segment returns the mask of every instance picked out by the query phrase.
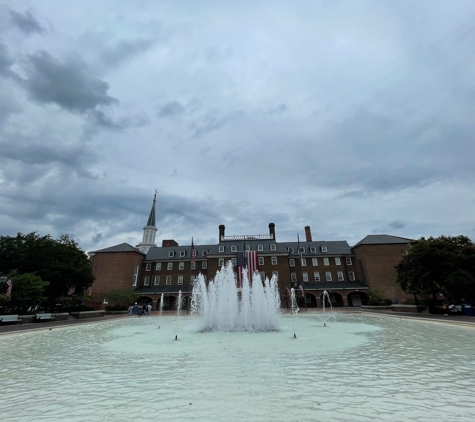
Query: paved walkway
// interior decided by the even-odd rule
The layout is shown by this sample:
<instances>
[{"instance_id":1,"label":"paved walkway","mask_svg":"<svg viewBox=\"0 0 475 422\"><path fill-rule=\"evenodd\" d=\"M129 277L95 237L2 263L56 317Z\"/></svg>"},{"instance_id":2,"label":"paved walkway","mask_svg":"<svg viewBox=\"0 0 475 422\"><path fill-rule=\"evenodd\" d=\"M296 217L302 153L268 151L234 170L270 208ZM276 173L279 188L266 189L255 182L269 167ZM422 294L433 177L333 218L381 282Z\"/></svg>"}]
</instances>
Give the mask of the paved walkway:
<instances>
[{"instance_id":1,"label":"paved walkway","mask_svg":"<svg viewBox=\"0 0 475 422\"><path fill-rule=\"evenodd\" d=\"M30 324L0 325L0 336L14 333L58 328L62 328L75 325L82 324L98 323L120 318L136 318L125 314L108 314L103 317L83 319L77 319L71 316L66 321L28 323ZM469 317L461 315L453 315L449 316L424 313L413 313L393 312L390 310L379 310L355 308L335 308L335 312L352 314L353 313L377 315L382 315L390 317L422 319L446 323L475 326L475 317ZM303 315L321 312L321 309L312 308L307 311L301 309L301 314ZM175 316L177 311L164 311L162 315ZM158 317L158 311L152 311L151 316ZM288 310L282 309L284 314L288 313ZM150 316L140 316L139 318L149 318ZM182 315L186 316L186 311Z\"/></svg>"}]
</instances>

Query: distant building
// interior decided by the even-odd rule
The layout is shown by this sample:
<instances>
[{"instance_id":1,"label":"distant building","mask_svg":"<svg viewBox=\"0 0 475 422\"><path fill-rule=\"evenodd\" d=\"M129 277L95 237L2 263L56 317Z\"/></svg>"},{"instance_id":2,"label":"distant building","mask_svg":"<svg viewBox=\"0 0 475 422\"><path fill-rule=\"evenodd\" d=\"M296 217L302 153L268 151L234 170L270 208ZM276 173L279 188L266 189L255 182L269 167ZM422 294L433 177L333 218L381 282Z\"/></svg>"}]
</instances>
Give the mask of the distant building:
<instances>
[{"instance_id":1,"label":"distant building","mask_svg":"<svg viewBox=\"0 0 475 422\"><path fill-rule=\"evenodd\" d=\"M213 278L222 265L230 261L236 266L236 252L257 251L257 270L263 279L277 276L283 308L289 306L288 289L293 288L300 293L303 286L307 307L321 307L323 291L328 291L333 306L358 307L368 298L367 290L371 288L377 289L394 303L405 302L409 299L396 282L396 273L394 266L399 262L411 239L385 235L369 235L352 247L345 241L313 241L310 228L305 226L305 242L278 242L276 238L275 225L270 222L268 235L225 235L225 225L219 225L219 243L209 245L194 245L196 254L193 266L191 260L191 246L179 246L175 240L163 240L160 247L155 244L155 235L157 231L155 224L155 195L150 215L144 228L142 241L135 247L125 243L96 251L90 253L96 279L93 285L91 305L101 310L108 305L107 293L113 288L130 288L141 294L140 302L151 302L155 310L163 293L165 309L173 308L180 290L185 302L190 294L190 285L200 272L206 279ZM300 306L304 305L302 295Z\"/></svg>"}]
</instances>

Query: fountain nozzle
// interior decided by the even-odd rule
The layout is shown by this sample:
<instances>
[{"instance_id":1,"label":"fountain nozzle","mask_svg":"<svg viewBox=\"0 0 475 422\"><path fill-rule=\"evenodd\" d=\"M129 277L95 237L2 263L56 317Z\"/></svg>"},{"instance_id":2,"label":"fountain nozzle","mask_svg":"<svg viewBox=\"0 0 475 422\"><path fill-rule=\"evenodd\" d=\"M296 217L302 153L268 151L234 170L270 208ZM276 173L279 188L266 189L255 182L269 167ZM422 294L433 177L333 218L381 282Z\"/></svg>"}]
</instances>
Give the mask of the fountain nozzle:
<instances>
[{"instance_id":1,"label":"fountain nozzle","mask_svg":"<svg viewBox=\"0 0 475 422\"><path fill-rule=\"evenodd\" d=\"M297 338L295 332L294 335L294 339L296 339Z\"/></svg>"},{"instance_id":2,"label":"fountain nozzle","mask_svg":"<svg viewBox=\"0 0 475 422\"><path fill-rule=\"evenodd\" d=\"M179 339L178 338L177 334L175 337L175 340Z\"/></svg>"}]
</instances>

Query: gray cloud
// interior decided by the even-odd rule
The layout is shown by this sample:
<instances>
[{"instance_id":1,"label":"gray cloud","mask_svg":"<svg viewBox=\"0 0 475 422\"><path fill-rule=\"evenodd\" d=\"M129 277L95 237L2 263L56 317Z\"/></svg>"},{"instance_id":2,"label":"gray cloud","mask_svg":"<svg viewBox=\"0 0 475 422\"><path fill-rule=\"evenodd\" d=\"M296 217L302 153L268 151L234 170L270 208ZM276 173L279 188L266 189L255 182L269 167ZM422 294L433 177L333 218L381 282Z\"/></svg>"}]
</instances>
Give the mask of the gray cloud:
<instances>
[{"instance_id":1,"label":"gray cloud","mask_svg":"<svg viewBox=\"0 0 475 422\"><path fill-rule=\"evenodd\" d=\"M168 102L162 106L160 108L157 114L161 117L167 117L171 116L182 115L185 111L185 107L179 102L175 100L175 101Z\"/></svg>"},{"instance_id":2,"label":"gray cloud","mask_svg":"<svg viewBox=\"0 0 475 422\"><path fill-rule=\"evenodd\" d=\"M405 227L406 225L400 221L399 220L395 220L388 224L388 226L389 228L394 229L400 229Z\"/></svg>"},{"instance_id":3,"label":"gray cloud","mask_svg":"<svg viewBox=\"0 0 475 422\"><path fill-rule=\"evenodd\" d=\"M7 77L11 76L14 74L11 69L11 67L14 63L13 59L9 53L7 46L2 42L0 40L0 75Z\"/></svg>"},{"instance_id":4,"label":"gray cloud","mask_svg":"<svg viewBox=\"0 0 475 422\"><path fill-rule=\"evenodd\" d=\"M31 12L27 11L23 14L14 10L10 9L9 11L10 19L14 26L27 35L31 35L33 33L37 33L41 34L45 32L45 29L41 25L39 21L33 16Z\"/></svg>"},{"instance_id":5,"label":"gray cloud","mask_svg":"<svg viewBox=\"0 0 475 422\"><path fill-rule=\"evenodd\" d=\"M137 39L135 40L122 40L112 47L104 48L100 58L106 66L111 67L116 66L137 56L150 49L154 45L154 40L150 39Z\"/></svg>"},{"instance_id":6,"label":"gray cloud","mask_svg":"<svg viewBox=\"0 0 475 422\"><path fill-rule=\"evenodd\" d=\"M70 59L62 63L46 52L39 52L29 57L30 67L26 82L26 86L32 98L41 103L54 103L71 112L84 113L99 106L107 106L118 103L118 100L108 95L109 84L90 74L86 65L79 61Z\"/></svg>"}]
</instances>

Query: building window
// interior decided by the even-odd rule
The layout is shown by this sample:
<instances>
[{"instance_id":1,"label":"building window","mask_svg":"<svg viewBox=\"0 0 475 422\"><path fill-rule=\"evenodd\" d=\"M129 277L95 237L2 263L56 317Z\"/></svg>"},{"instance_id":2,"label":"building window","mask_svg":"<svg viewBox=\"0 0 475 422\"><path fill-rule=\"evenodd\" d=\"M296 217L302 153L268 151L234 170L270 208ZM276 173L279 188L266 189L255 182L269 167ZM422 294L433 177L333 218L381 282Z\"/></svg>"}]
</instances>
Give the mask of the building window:
<instances>
[{"instance_id":1,"label":"building window","mask_svg":"<svg viewBox=\"0 0 475 422\"><path fill-rule=\"evenodd\" d=\"M314 266L318 266L318 259L316 258L312 258L312 265Z\"/></svg>"},{"instance_id":2,"label":"building window","mask_svg":"<svg viewBox=\"0 0 475 422\"><path fill-rule=\"evenodd\" d=\"M273 256L272 258L271 256L271 264L273 265L277 265L277 257Z\"/></svg>"},{"instance_id":3,"label":"building window","mask_svg":"<svg viewBox=\"0 0 475 422\"><path fill-rule=\"evenodd\" d=\"M224 252L224 246L219 246L219 251L220 253Z\"/></svg>"},{"instance_id":4,"label":"building window","mask_svg":"<svg viewBox=\"0 0 475 422\"><path fill-rule=\"evenodd\" d=\"M277 250L276 249L276 244L271 244L270 246L270 250L273 251Z\"/></svg>"},{"instance_id":5,"label":"building window","mask_svg":"<svg viewBox=\"0 0 475 422\"><path fill-rule=\"evenodd\" d=\"M159 285L160 283L160 276L155 276L154 281L154 285Z\"/></svg>"},{"instance_id":6,"label":"building window","mask_svg":"<svg viewBox=\"0 0 475 422\"><path fill-rule=\"evenodd\" d=\"M182 285L183 283L183 276L178 276L178 285Z\"/></svg>"},{"instance_id":7,"label":"building window","mask_svg":"<svg viewBox=\"0 0 475 422\"><path fill-rule=\"evenodd\" d=\"M305 247L300 247L300 253L305 253Z\"/></svg>"},{"instance_id":8,"label":"building window","mask_svg":"<svg viewBox=\"0 0 475 422\"><path fill-rule=\"evenodd\" d=\"M202 264L202 269L207 269L207 261L203 261Z\"/></svg>"},{"instance_id":9,"label":"building window","mask_svg":"<svg viewBox=\"0 0 475 422\"><path fill-rule=\"evenodd\" d=\"M202 252L202 256L205 257L206 257L207 253L207 250L203 250Z\"/></svg>"},{"instance_id":10,"label":"building window","mask_svg":"<svg viewBox=\"0 0 475 422\"><path fill-rule=\"evenodd\" d=\"M355 277L354 272L351 271L347 274L349 274L349 280L351 281L355 281Z\"/></svg>"},{"instance_id":11,"label":"building window","mask_svg":"<svg viewBox=\"0 0 475 422\"><path fill-rule=\"evenodd\" d=\"M237 252L237 247L234 245L232 245L231 248L231 252Z\"/></svg>"},{"instance_id":12,"label":"building window","mask_svg":"<svg viewBox=\"0 0 475 422\"><path fill-rule=\"evenodd\" d=\"M335 264L337 265L341 265L341 261L340 258L336 257L335 260Z\"/></svg>"},{"instance_id":13,"label":"building window","mask_svg":"<svg viewBox=\"0 0 475 422\"><path fill-rule=\"evenodd\" d=\"M263 282L265 279L265 273L263 272L259 272L260 277Z\"/></svg>"},{"instance_id":14,"label":"building window","mask_svg":"<svg viewBox=\"0 0 475 422\"><path fill-rule=\"evenodd\" d=\"M325 246L321 246L321 252L327 252L327 247Z\"/></svg>"},{"instance_id":15,"label":"building window","mask_svg":"<svg viewBox=\"0 0 475 422\"><path fill-rule=\"evenodd\" d=\"M304 282L308 282L308 273L304 272L303 275L303 280Z\"/></svg>"},{"instance_id":16,"label":"building window","mask_svg":"<svg viewBox=\"0 0 475 422\"><path fill-rule=\"evenodd\" d=\"M297 280L297 278L296 273L291 273L291 280L292 282L296 282Z\"/></svg>"},{"instance_id":17,"label":"building window","mask_svg":"<svg viewBox=\"0 0 475 422\"><path fill-rule=\"evenodd\" d=\"M316 253L316 247L310 247L310 252L312 253Z\"/></svg>"},{"instance_id":18,"label":"building window","mask_svg":"<svg viewBox=\"0 0 475 422\"><path fill-rule=\"evenodd\" d=\"M162 264L160 263L156 263L156 270L161 270L161 268Z\"/></svg>"},{"instance_id":19,"label":"building window","mask_svg":"<svg viewBox=\"0 0 475 422\"><path fill-rule=\"evenodd\" d=\"M184 262L179 262L179 270L184 270Z\"/></svg>"},{"instance_id":20,"label":"building window","mask_svg":"<svg viewBox=\"0 0 475 422\"><path fill-rule=\"evenodd\" d=\"M136 286L137 284L139 269L139 265L136 265L133 278L133 286Z\"/></svg>"},{"instance_id":21,"label":"building window","mask_svg":"<svg viewBox=\"0 0 475 422\"><path fill-rule=\"evenodd\" d=\"M217 265L221 266L219 267L224 266L224 258L219 258L219 264Z\"/></svg>"},{"instance_id":22,"label":"building window","mask_svg":"<svg viewBox=\"0 0 475 422\"><path fill-rule=\"evenodd\" d=\"M150 277L145 277L144 282L144 286L149 286L150 284Z\"/></svg>"},{"instance_id":23,"label":"building window","mask_svg":"<svg viewBox=\"0 0 475 422\"><path fill-rule=\"evenodd\" d=\"M258 245L258 251L263 251L263 245Z\"/></svg>"},{"instance_id":24,"label":"building window","mask_svg":"<svg viewBox=\"0 0 475 422\"><path fill-rule=\"evenodd\" d=\"M340 281L344 281L344 277L343 272L339 271L338 273L337 271L338 280Z\"/></svg>"},{"instance_id":25,"label":"building window","mask_svg":"<svg viewBox=\"0 0 475 422\"><path fill-rule=\"evenodd\" d=\"M245 247L246 251L250 251L250 245L246 245L246 249Z\"/></svg>"},{"instance_id":26,"label":"building window","mask_svg":"<svg viewBox=\"0 0 475 422\"><path fill-rule=\"evenodd\" d=\"M169 251L168 256L170 257L174 257L174 251Z\"/></svg>"},{"instance_id":27,"label":"building window","mask_svg":"<svg viewBox=\"0 0 475 422\"><path fill-rule=\"evenodd\" d=\"M288 247L289 254L290 253L294 253L294 248L292 247Z\"/></svg>"},{"instance_id":28,"label":"building window","mask_svg":"<svg viewBox=\"0 0 475 422\"><path fill-rule=\"evenodd\" d=\"M264 257L258 257L258 265L264 265Z\"/></svg>"},{"instance_id":29,"label":"building window","mask_svg":"<svg viewBox=\"0 0 475 422\"><path fill-rule=\"evenodd\" d=\"M314 272L314 280L315 282L319 282L320 280L320 276L319 272Z\"/></svg>"},{"instance_id":30,"label":"building window","mask_svg":"<svg viewBox=\"0 0 475 422\"><path fill-rule=\"evenodd\" d=\"M146 271L151 271L151 264L146 264Z\"/></svg>"},{"instance_id":31,"label":"building window","mask_svg":"<svg viewBox=\"0 0 475 422\"><path fill-rule=\"evenodd\" d=\"M231 261L232 261L232 265L235 266L237 265L237 259L236 258L232 258Z\"/></svg>"},{"instance_id":32,"label":"building window","mask_svg":"<svg viewBox=\"0 0 475 422\"><path fill-rule=\"evenodd\" d=\"M325 266L329 266L329 259L327 258L323 258L324 264Z\"/></svg>"},{"instance_id":33,"label":"building window","mask_svg":"<svg viewBox=\"0 0 475 422\"><path fill-rule=\"evenodd\" d=\"M108 304L109 302L108 303L108 298L104 298L103 300L103 304Z\"/></svg>"},{"instance_id":34,"label":"building window","mask_svg":"<svg viewBox=\"0 0 475 422\"><path fill-rule=\"evenodd\" d=\"M332 281L332 277L331 272L326 272L326 281Z\"/></svg>"},{"instance_id":35,"label":"building window","mask_svg":"<svg viewBox=\"0 0 475 422\"><path fill-rule=\"evenodd\" d=\"M180 251L180 257L185 257L186 253L186 251Z\"/></svg>"},{"instance_id":36,"label":"building window","mask_svg":"<svg viewBox=\"0 0 475 422\"><path fill-rule=\"evenodd\" d=\"M306 266L306 259L304 258L301 259L301 264L302 266Z\"/></svg>"},{"instance_id":37,"label":"building window","mask_svg":"<svg viewBox=\"0 0 475 422\"><path fill-rule=\"evenodd\" d=\"M273 271L272 274L272 276L276 278L278 281L278 272L277 271Z\"/></svg>"},{"instance_id":38,"label":"building window","mask_svg":"<svg viewBox=\"0 0 475 422\"><path fill-rule=\"evenodd\" d=\"M166 279L166 285L171 285L171 281L172 277L171 276L167 276Z\"/></svg>"},{"instance_id":39,"label":"building window","mask_svg":"<svg viewBox=\"0 0 475 422\"><path fill-rule=\"evenodd\" d=\"M346 258L346 264L348 265L352 265L352 259L350 258Z\"/></svg>"},{"instance_id":40,"label":"building window","mask_svg":"<svg viewBox=\"0 0 475 422\"><path fill-rule=\"evenodd\" d=\"M194 260L191 264L191 268L193 271L196 267L196 263Z\"/></svg>"},{"instance_id":41,"label":"building window","mask_svg":"<svg viewBox=\"0 0 475 422\"><path fill-rule=\"evenodd\" d=\"M289 259L289 265L292 267L296 266L295 265L295 259Z\"/></svg>"}]
</instances>

